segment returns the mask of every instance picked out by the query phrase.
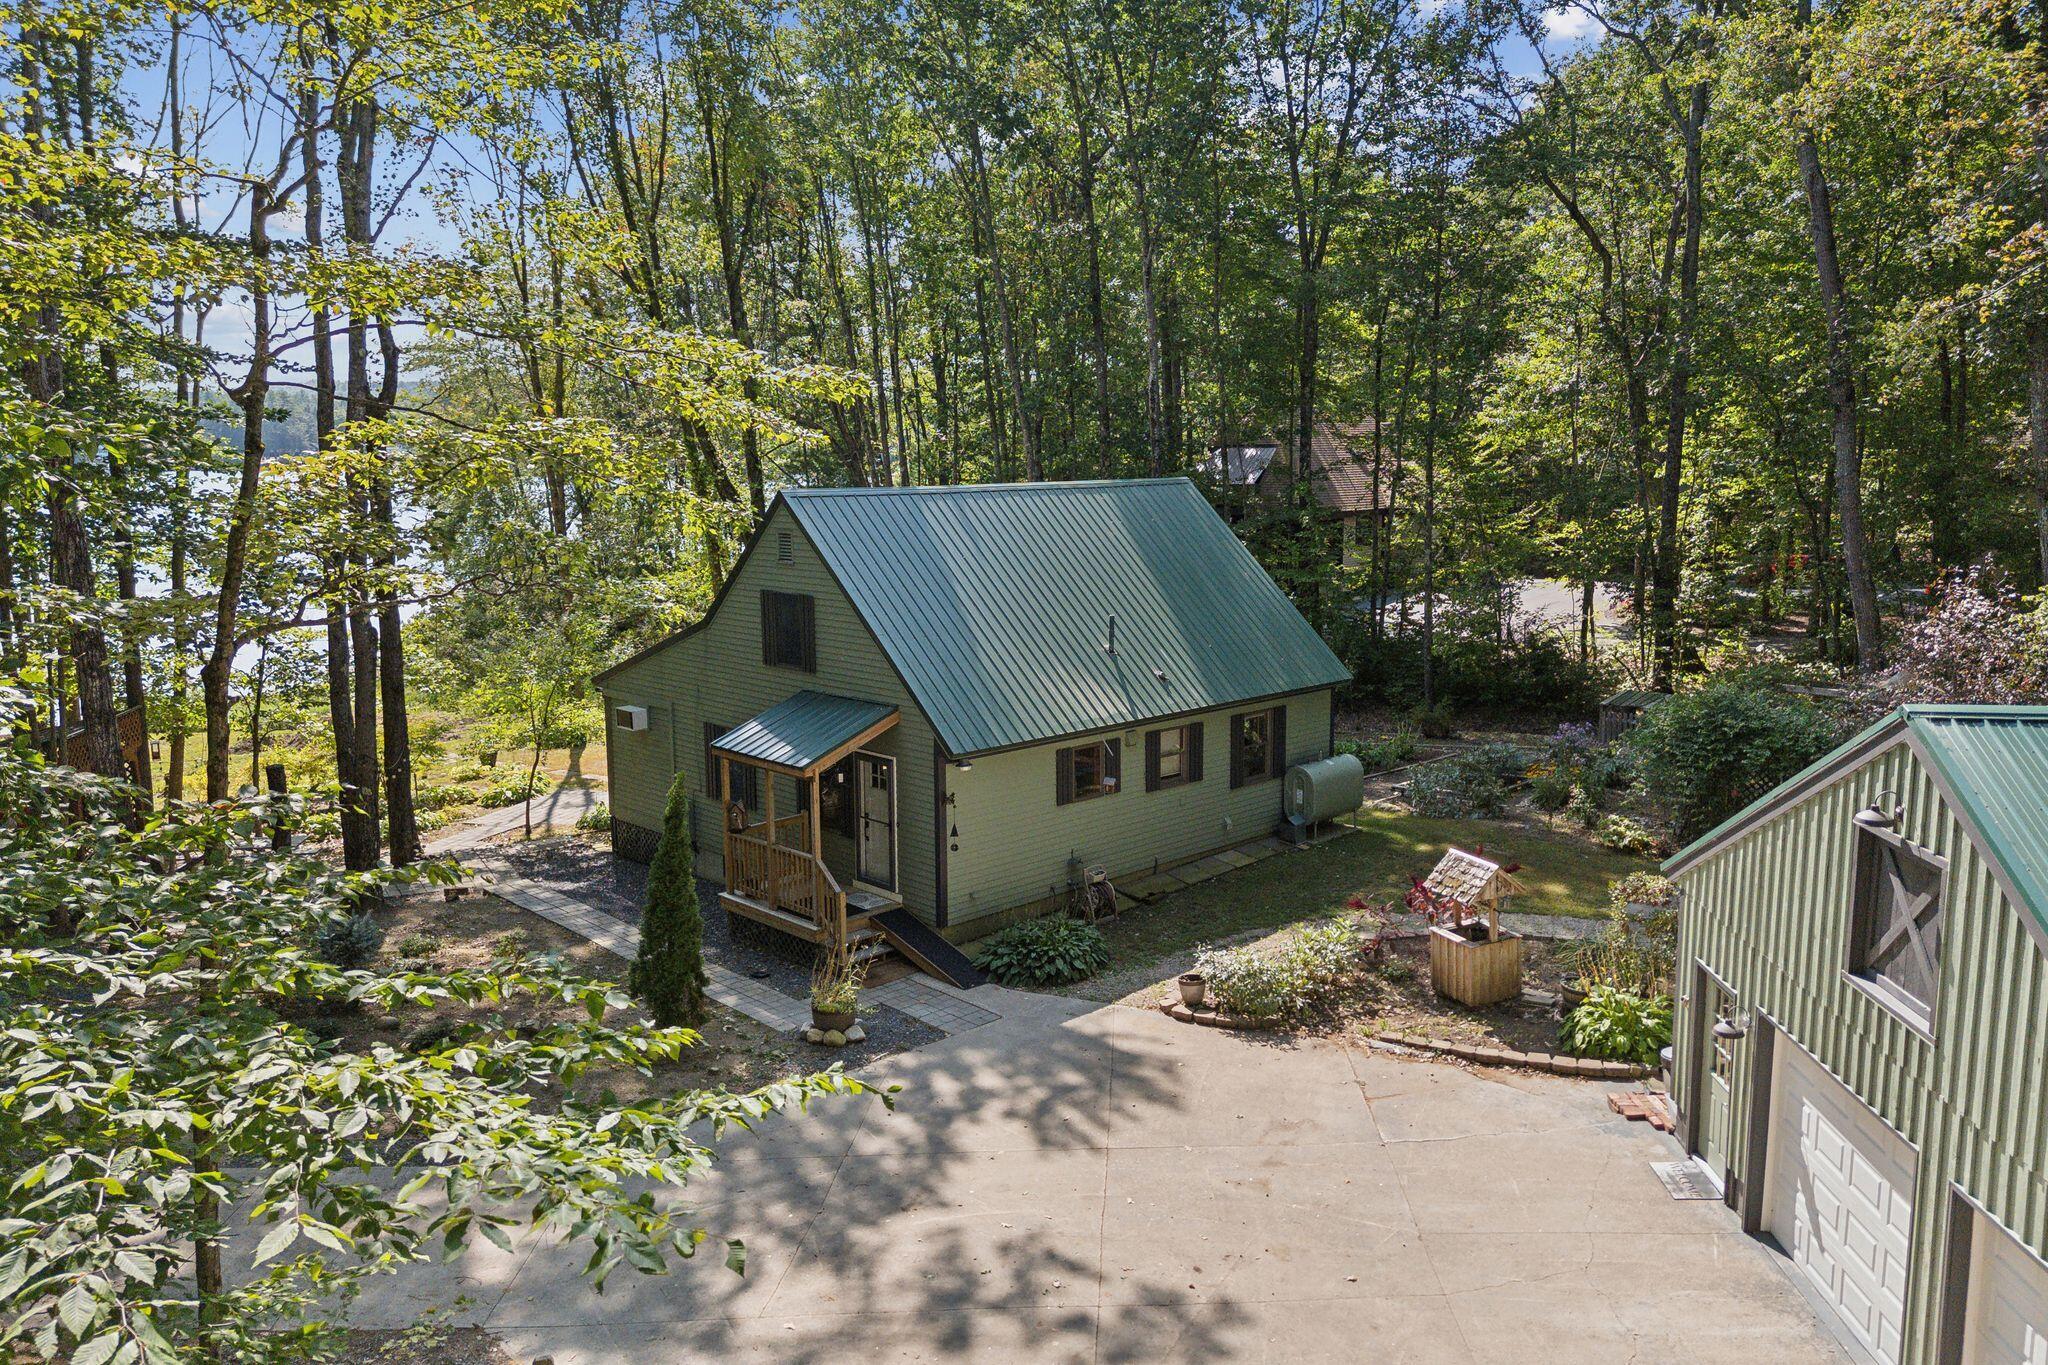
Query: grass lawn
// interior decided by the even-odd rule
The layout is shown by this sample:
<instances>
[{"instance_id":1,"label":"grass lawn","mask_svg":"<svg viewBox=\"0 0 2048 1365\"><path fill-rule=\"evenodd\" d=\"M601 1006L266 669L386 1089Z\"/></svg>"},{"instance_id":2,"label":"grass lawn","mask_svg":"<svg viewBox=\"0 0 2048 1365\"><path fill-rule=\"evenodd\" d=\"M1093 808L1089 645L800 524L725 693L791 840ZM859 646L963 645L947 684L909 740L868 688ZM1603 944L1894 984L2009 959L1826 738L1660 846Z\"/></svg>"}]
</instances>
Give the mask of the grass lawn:
<instances>
[{"instance_id":1,"label":"grass lawn","mask_svg":"<svg viewBox=\"0 0 2048 1365\"><path fill-rule=\"evenodd\" d=\"M1505 863L1523 865L1516 875L1529 889L1511 908L1527 913L1585 915L1605 912L1609 882L1633 872L1654 869L1651 860L1607 850L1578 834L1504 821L1432 819L1395 811L1365 809L1356 816L1357 831L1304 850L1286 852L1126 912L1102 926L1112 957L1107 971L1068 990L1088 999L1115 1000L1178 971L1196 947L1344 912L1355 895L1377 905L1404 897L1412 877L1424 874L1452 844Z\"/></svg>"}]
</instances>

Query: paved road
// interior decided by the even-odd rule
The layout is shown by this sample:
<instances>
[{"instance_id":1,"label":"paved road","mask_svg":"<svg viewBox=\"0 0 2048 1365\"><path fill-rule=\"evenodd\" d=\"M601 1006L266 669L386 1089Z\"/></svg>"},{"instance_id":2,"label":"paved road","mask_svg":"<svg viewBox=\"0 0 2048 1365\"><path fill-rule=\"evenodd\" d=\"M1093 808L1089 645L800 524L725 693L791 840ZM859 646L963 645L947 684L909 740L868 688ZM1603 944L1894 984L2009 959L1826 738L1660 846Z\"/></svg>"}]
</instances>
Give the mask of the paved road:
<instances>
[{"instance_id":1,"label":"paved road","mask_svg":"<svg viewBox=\"0 0 2048 1365\"><path fill-rule=\"evenodd\" d=\"M362 1325L411 1324L424 1308L468 1296L453 1320L488 1323L521 1361L551 1353L557 1365L665 1365L669 1362L1065 1361L1798 1362L1842 1360L1770 1250L1743 1235L1720 1204L1671 1201L1648 1167L1675 1154L1667 1138L1612 1115L1600 1085L1413 1061L1326 1043L1299 1045L1175 1024L1155 1012L999 991L1000 1021L874 1065L875 1076L905 1085L897 1114L850 1100L728 1144L720 1173L690 1192L707 1228L747 1239L752 1263L744 1279L707 1260L660 1279L621 1273L600 1298L576 1277L585 1252L548 1243L501 1253L484 1244L450 1267L416 1268L369 1291L354 1317Z\"/></svg>"}]
</instances>

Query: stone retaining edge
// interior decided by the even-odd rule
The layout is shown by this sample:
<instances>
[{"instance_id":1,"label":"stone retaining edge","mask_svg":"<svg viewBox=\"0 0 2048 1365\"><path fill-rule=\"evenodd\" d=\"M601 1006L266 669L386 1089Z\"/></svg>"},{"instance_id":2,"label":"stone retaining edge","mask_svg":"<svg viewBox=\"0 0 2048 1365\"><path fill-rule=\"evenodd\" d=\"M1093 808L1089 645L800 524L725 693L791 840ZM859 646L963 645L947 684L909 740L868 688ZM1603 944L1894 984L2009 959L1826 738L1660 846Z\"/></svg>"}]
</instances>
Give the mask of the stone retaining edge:
<instances>
[{"instance_id":1,"label":"stone retaining edge","mask_svg":"<svg viewBox=\"0 0 2048 1365\"><path fill-rule=\"evenodd\" d=\"M1373 1040L1450 1057L1480 1065L1520 1067L1568 1077L1613 1081L1645 1079L1654 1074L1655 1068L1639 1064L1549 1053L1526 1052L1486 1045L1464 1043L1392 1032L1382 1032L1369 1035Z\"/></svg>"}]
</instances>

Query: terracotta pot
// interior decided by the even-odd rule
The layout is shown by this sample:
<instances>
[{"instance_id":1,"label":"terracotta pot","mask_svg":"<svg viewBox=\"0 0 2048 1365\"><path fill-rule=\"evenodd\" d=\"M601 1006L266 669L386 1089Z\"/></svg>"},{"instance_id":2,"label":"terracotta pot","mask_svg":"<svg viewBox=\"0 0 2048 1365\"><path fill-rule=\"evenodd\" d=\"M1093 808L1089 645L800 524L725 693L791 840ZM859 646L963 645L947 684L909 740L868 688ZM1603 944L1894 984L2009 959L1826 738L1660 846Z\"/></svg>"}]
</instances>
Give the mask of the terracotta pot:
<instances>
[{"instance_id":1,"label":"terracotta pot","mask_svg":"<svg viewBox=\"0 0 2048 1365\"><path fill-rule=\"evenodd\" d=\"M1205 1001L1207 984L1204 974L1195 972L1190 972L1178 976L1178 985L1181 997L1185 1006L1191 1009L1200 1007Z\"/></svg>"},{"instance_id":2,"label":"terracotta pot","mask_svg":"<svg viewBox=\"0 0 2048 1365\"><path fill-rule=\"evenodd\" d=\"M851 1011L823 1011L813 1005L811 1011L813 1026L823 1031L838 1031L842 1033L853 1026L856 1021L856 1014Z\"/></svg>"}]
</instances>

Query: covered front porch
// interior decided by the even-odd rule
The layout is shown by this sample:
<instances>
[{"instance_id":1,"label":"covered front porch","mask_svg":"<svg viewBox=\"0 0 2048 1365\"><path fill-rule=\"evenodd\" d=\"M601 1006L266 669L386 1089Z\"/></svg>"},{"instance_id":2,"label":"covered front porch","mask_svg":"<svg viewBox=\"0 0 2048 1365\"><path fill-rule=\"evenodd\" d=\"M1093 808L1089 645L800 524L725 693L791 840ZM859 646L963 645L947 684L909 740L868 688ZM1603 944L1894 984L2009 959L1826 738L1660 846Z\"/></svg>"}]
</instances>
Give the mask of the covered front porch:
<instances>
[{"instance_id":1,"label":"covered front porch","mask_svg":"<svg viewBox=\"0 0 2048 1365\"><path fill-rule=\"evenodd\" d=\"M898 724L897 708L883 703L804 690L714 739L710 747L723 797L723 908L844 957L852 944L869 937L867 921L899 906L893 756L867 751Z\"/></svg>"}]
</instances>

